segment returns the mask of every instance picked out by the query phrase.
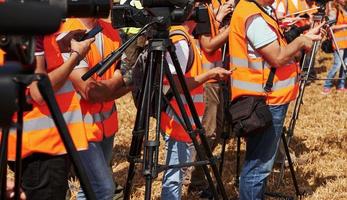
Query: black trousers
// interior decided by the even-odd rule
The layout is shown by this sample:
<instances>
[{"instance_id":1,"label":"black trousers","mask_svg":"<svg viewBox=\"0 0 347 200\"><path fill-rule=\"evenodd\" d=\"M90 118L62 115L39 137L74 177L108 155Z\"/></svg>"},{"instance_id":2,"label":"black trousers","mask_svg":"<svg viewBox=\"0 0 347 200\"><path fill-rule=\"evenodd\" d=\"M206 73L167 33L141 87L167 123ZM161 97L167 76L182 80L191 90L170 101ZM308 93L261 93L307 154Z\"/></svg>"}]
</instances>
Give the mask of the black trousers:
<instances>
[{"instance_id":1,"label":"black trousers","mask_svg":"<svg viewBox=\"0 0 347 200\"><path fill-rule=\"evenodd\" d=\"M66 155L55 156L44 154L35 154L23 159L22 178L22 188L26 195L28 200L65 200L67 189L68 191L68 175L70 167L70 163ZM13 162L10 167L13 168Z\"/></svg>"}]
</instances>

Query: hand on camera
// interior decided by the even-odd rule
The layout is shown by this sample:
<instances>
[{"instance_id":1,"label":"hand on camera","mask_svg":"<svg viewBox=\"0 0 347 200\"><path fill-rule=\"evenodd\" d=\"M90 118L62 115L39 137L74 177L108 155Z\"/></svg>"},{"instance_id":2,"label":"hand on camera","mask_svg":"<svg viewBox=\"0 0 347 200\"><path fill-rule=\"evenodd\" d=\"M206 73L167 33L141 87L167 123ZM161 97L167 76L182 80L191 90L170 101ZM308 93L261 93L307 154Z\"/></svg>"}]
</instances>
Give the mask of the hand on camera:
<instances>
[{"instance_id":1,"label":"hand on camera","mask_svg":"<svg viewBox=\"0 0 347 200\"><path fill-rule=\"evenodd\" d=\"M88 52L90 48L90 45L94 42L95 38L92 38L79 42L73 39L72 39L70 44L71 46L71 53L75 52L77 53L80 60L84 58Z\"/></svg>"},{"instance_id":2,"label":"hand on camera","mask_svg":"<svg viewBox=\"0 0 347 200\"><path fill-rule=\"evenodd\" d=\"M322 39L326 33L326 30L322 28L325 24L324 22L313 28L311 29L302 36L305 36L301 38L303 38L303 46L305 50L306 51L310 51L313 45L314 40L315 41L319 41L322 40Z\"/></svg>"},{"instance_id":3,"label":"hand on camera","mask_svg":"<svg viewBox=\"0 0 347 200\"><path fill-rule=\"evenodd\" d=\"M326 30L322 27L326 24L324 22L315 27L311 29L306 33L304 35L309 38L313 41L317 41L321 40L326 33Z\"/></svg>"},{"instance_id":4,"label":"hand on camera","mask_svg":"<svg viewBox=\"0 0 347 200\"><path fill-rule=\"evenodd\" d=\"M234 1L232 0L230 0L220 6L219 9L219 10L216 16L217 21L221 22L224 18L226 16L233 11L233 5Z\"/></svg>"},{"instance_id":5,"label":"hand on camera","mask_svg":"<svg viewBox=\"0 0 347 200\"><path fill-rule=\"evenodd\" d=\"M231 74L232 72L231 70L227 70L223 68L219 67L215 67L217 68L213 68L207 72L210 73L210 79L223 80L227 79Z\"/></svg>"}]
</instances>

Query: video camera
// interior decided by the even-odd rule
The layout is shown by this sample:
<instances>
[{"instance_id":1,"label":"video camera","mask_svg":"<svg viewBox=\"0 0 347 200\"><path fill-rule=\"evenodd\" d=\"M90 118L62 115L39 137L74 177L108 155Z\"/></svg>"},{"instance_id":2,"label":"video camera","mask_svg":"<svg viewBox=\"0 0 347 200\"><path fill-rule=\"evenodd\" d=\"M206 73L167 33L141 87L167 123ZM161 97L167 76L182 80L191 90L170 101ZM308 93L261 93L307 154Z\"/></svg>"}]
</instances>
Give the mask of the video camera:
<instances>
[{"instance_id":1,"label":"video camera","mask_svg":"<svg viewBox=\"0 0 347 200\"><path fill-rule=\"evenodd\" d=\"M6 61L18 61L32 70L33 67L29 67L34 63L34 56L35 44L34 35L43 35L52 33L58 30L63 18L68 17L108 17L110 9L110 0L11 0L0 3L0 48L6 52Z\"/></svg>"},{"instance_id":2,"label":"video camera","mask_svg":"<svg viewBox=\"0 0 347 200\"><path fill-rule=\"evenodd\" d=\"M114 28L132 27L136 27L140 28L151 22L155 20L160 20L168 26L173 25L179 25L183 23L188 20L193 20L197 22L206 22L209 18L207 9L203 6L199 6L194 8L194 1L190 0L175 1L173 0L169 1L159 0L143 0L142 3L145 9L138 9L128 4L121 5L117 4L112 7L111 14L112 24Z\"/></svg>"}]
</instances>

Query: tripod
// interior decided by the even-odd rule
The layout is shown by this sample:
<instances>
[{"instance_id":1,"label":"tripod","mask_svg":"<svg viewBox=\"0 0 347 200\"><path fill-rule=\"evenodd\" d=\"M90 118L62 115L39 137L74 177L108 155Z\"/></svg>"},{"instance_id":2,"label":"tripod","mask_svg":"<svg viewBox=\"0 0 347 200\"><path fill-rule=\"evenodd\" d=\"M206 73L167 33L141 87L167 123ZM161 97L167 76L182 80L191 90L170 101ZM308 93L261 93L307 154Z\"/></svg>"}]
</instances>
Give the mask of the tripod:
<instances>
[{"instance_id":1,"label":"tripod","mask_svg":"<svg viewBox=\"0 0 347 200\"><path fill-rule=\"evenodd\" d=\"M218 193L213 183L212 177L209 173L207 165L211 166L219 190L223 199L228 199L216 164L216 159L214 158L210 149L202 126L184 78L176 53L169 37L169 33L165 25L159 24L157 28L157 32L152 39L149 40L148 57L144 73L142 85L139 96L139 101L128 160L130 164L128 172L127 180L124 192L124 199L129 199L132 186L133 178L135 174L135 164L141 162L143 165L143 175L146 181L145 194L145 199L151 199L151 189L153 180L157 177L160 172L167 169L201 165L203 169L215 199L219 199ZM161 115L163 101L168 103L168 100L163 93L163 82L164 74L167 79L174 97L178 104L179 111L182 117L175 114L189 135L195 147L199 161L197 162L185 163L174 165L158 165L159 144ZM167 63L164 57L166 52L169 52L178 76L179 85L184 93L180 95L172 74L166 65ZM150 140L149 129L150 112L156 112L156 132L153 140ZM181 95L183 95L189 107L189 111L192 115L193 121L196 127L194 130L187 113L183 105L183 100ZM199 135L203 149L199 146L196 136ZM154 110L150 108L153 103L156 105ZM141 160L141 154L143 144L143 157ZM208 160L202 161L206 156Z\"/></svg>"},{"instance_id":2,"label":"tripod","mask_svg":"<svg viewBox=\"0 0 347 200\"><path fill-rule=\"evenodd\" d=\"M284 127L284 132L286 135L286 139L288 146L294 134L296 123L299 117L300 110L303 103L303 98L306 86L309 79L309 74L314 65L315 57L317 53L320 42L316 41L313 45L312 51L309 53L304 55L304 59L302 65L302 70L305 66L307 69L307 71L303 71L303 73L300 78L299 89L299 93L294 105L293 112L291 116L290 121L288 127ZM347 69L346 65L343 60L342 56L339 54L339 50L340 50L338 46L331 26L335 21L329 22L327 22L327 26L328 25L327 29L330 36L335 47L334 51L336 52L341 62L343 71L346 75ZM324 8L319 10L319 11L313 18L315 23L323 22L325 14ZM285 156L282 160L281 170L280 171L280 175L278 179L278 185L283 181L285 164ZM316 79L319 80L330 80L328 79Z\"/></svg>"},{"instance_id":3,"label":"tripod","mask_svg":"<svg viewBox=\"0 0 347 200\"><path fill-rule=\"evenodd\" d=\"M47 75L41 74L24 74L21 69L22 65L15 63L2 67L0 74L2 76L0 79L0 94L6 98L1 98L0 110L1 112L0 124L2 128L1 148L0 159L1 159L0 170L1 191L0 198L2 199L6 199L6 188L7 166L8 144L9 131L13 123L12 119L15 112L17 112L17 132L16 151L15 174L15 194L14 199L18 200L20 197L21 173L22 169L22 162L21 158L22 150L23 112L29 110L26 101L25 89L34 81L38 81L38 88L48 107L69 156L75 168L83 189L88 199L92 200L96 199L89 181L76 149L73 143L66 124L55 99L53 89Z\"/></svg>"}]
</instances>

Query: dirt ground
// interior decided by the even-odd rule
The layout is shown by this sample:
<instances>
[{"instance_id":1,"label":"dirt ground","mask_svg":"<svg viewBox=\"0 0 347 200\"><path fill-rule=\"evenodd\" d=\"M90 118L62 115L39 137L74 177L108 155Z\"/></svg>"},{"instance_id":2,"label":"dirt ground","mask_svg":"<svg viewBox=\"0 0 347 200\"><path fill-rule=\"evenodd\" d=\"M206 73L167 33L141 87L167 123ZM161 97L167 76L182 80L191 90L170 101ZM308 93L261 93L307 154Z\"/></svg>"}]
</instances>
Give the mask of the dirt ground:
<instances>
[{"instance_id":1,"label":"dirt ground","mask_svg":"<svg viewBox=\"0 0 347 200\"><path fill-rule=\"evenodd\" d=\"M340 200L347 199L347 106L346 102L347 96L347 92L344 93L338 92L334 89L332 93L328 95L321 95L323 81L316 81L306 88L304 99L299 118L294 133L294 137L290 143L290 149L295 161L295 168L300 190L307 192L303 199L308 200ZM131 142L132 132L136 110L133 105L130 94L116 101L119 112L119 121L120 129L116 136L114 149L113 166L114 176L119 184L124 185L126 180L128 167L127 157ZM237 188L234 187L235 177L236 150L235 140L231 139L228 144L226 151L226 160L222 178L227 192L230 198L237 198ZM278 170L274 170L269 179L268 187L268 191L281 192L288 195L295 195L295 191L290 176L289 169L285 169L285 173L284 184L276 185L278 177ZM145 190L145 182L141 172L141 165L137 165L137 171L134 181L134 185L131 196L132 199L143 199ZM326 70L330 68L331 64L331 56L323 55L319 55L316 64L319 79L324 78L326 74ZM152 199L160 199L162 173L153 181L152 195ZM183 193L183 199L199 199L197 194L188 194L185 186ZM160 154L160 162L164 163L164 143L161 139ZM287 116L286 124L290 119L293 105L291 105ZM71 185L73 191L76 191L76 186L77 182L72 180ZM243 156L245 148L244 142L242 142L241 151L241 156ZM214 153L219 155L220 146ZM151 136L155 133L152 125L151 132ZM75 199L75 192L73 192L71 199Z\"/></svg>"}]
</instances>

